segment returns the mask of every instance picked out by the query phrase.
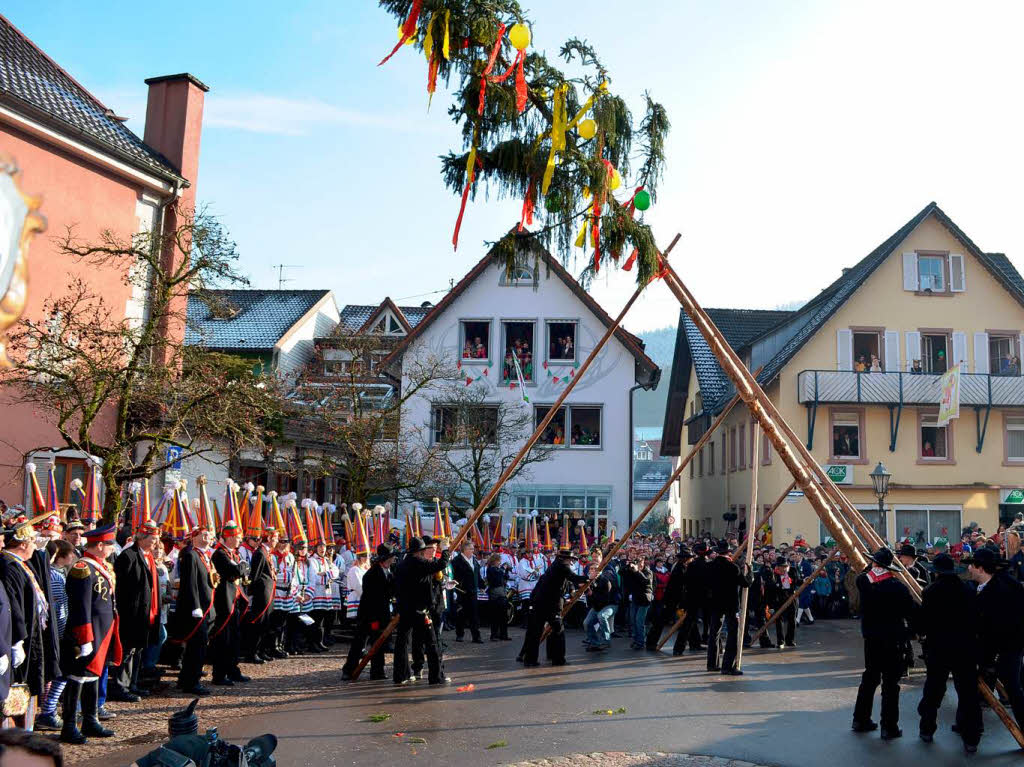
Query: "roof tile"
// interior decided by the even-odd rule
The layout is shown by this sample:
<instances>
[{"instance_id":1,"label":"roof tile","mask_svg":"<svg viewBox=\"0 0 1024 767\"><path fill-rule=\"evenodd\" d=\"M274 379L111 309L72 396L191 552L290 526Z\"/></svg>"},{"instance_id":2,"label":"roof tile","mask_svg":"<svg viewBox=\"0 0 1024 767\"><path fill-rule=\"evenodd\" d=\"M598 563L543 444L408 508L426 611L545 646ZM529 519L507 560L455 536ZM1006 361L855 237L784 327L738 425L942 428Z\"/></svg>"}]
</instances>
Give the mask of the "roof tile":
<instances>
[{"instance_id":1,"label":"roof tile","mask_svg":"<svg viewBox=\"0 0 1024 767\"><path fill-rule=\"evenodd\" d=\"M189 345L203 345L212 349L239 351L265 351L273 348L289 329L331 291L328 290L210 290L201 294L189 294L185 343Z\"/></svg>"}]
</instances>

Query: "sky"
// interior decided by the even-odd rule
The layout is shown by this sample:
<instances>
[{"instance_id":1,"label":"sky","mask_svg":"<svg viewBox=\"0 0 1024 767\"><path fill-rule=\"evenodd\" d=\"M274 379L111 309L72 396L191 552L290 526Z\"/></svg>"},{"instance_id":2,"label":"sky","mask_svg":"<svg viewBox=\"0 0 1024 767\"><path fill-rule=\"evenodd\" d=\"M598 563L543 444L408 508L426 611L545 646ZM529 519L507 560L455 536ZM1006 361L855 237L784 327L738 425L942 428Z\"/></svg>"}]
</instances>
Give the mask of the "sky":
<instances>
[{"instance_id":1,"label":"sky","mask_svg":"<svg viewBox=\"0 0 1024 767\"><path fill-rule=\"evenodd\" d=\"M645 215L661 245L683 235L670 260L700 302L708 307L774 308L808 300L934 199L982 249L1005 252L1024 272L1022 98L1024 4L1017 2L734 2L522 0L533 25L533 45L553 56L564 40L575 35L593 43L612 75L611 88L639 112L644 90L666 106L672 123L665 174L656 204ZM447 95L440 90L427 110L426 63L410 46L379 68L377 63L396 41L396 22L371 0L210 2L180 1L172 5L5 0L3 14L141 135L148 77L187 71L208 84L197 196L222 220L240 246L242 267L257 288L277 288L280 263L289 288L332 288L338 304L379 302L386 295L405 305L437 300L483 256L486 246L517 221L522 201L478 198L468 206L457 253L450 240L460 201L441 184L439 156L462 143L446 113ZM634 333L677 324L680 307L667 289L658 284L647 289L624 323ZM633 291L633 274L604 269L591 291L613 315ZM579 274L586 258L580 251L569 270Z\"/></svg>"}]
</instances>

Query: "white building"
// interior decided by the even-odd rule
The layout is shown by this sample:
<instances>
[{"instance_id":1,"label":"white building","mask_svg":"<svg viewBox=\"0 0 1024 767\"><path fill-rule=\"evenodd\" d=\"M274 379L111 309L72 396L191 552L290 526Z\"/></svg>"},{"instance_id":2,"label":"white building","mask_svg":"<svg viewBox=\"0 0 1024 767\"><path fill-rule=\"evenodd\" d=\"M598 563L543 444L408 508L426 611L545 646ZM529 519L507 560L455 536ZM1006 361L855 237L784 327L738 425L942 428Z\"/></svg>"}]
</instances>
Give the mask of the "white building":
<instances>
[{"instance_id":1,"label":"white building","mask_svg":"<svg viewBox=\"0 0 1024 767\"><path fill-rule=\"evenodd\" d=\"M486 404L503 402L534 410L534 423L541 419L613 321L559 262L527 236L520 240L524 255L510 274L504 261L489 253L440 301L402 342L388 361L402 359L403 385L408 384L407 370L420 355L429 355L460 364L467 386L484 387ZM610 524L622 533L630 518L630 469L632 445L629 417L632 392L635 387L655 388L661 371L644 352L643 342L619 327L571 393L545 438L549 445L559 433L562 444L548 460L534 464L504 487L500 503L502 510L537 510L542 514L568 514L572 520L586 519L589 535L601 535ZM425 389L410 398L402 414L401 436L406 440L438 440L443 407L438 407L437 392ZM524 369L526 403L515 372L506 377L506 353L517 344L531 352L529 369Z\"/></svg>"}]
</instances>

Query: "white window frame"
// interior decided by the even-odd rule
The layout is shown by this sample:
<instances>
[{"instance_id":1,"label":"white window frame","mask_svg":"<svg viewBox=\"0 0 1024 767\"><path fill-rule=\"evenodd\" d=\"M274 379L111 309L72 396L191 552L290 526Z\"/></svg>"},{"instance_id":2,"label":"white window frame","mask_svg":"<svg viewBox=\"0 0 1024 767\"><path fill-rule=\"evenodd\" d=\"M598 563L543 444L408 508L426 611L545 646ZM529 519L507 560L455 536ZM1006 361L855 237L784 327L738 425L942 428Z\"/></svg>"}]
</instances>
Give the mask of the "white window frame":
<instances>
[{"instance_id":1,"label":"white window frame","mask_svg":"<svg viewBox=\"0 0 1024 767\"><path fill-rule=\"evenodd\" d=\"M459 342L457 350L457 356L463 365L471 364L480 364L489 366L494 358L494 351L492 338L493 334L492 330L493 318L477 317L470 317L466 318L459 318ZM478 358L474 357L468 358L463 356L466 340L466 323L487 323L487 349L488 355L484 358Z\"/></svg>"},{"instance_id":2,"label":"white window frame","mask_svg":"<svg viewBox=\"0 0 1024 767\"><path fill-rule=\"evenodd\" d=\"M946 257L940 254L933 254L929 253L921 254L919 253L917 257L918 291L925 292L930 289L932 293L945 293L950 292L948 283L949 277L947 269L948 261ZM933 286L926 286L924 283L924 274L922 268L923 263L932 261L937 262L940 268L941 285L937 288ZM931 279L935 275L929 275Z\"/></svg>"},{"instance_id":3,"label":"white window frame","mask_svg":"<svg viewBox=\"0 0 1024 767\"><path fill-rule=\"evenodd\" d=\"M537 341L539 318L501 318L500 325L501 344L498 355L494 358L500 366L504 366L505 355L508 348L507 333L509 324L532 324L531 354L532 358L532 368L530 377L526 377L526 370L522 369L524 381L528 384L536 384L538 380L538 367L546 357L539 357L537 353Z\"/></svg>"},{"instance_id":4,"label":"white window frame","mask_svg":"<svg viewBox=\"0 0 1024 767\"><path fill-rule=\"evenodd\" d=\"M1004 465L1011 466L1017 466L1024 465L1024 453L1018 456L1011 455L1010 450L1010 432L1024 432L1024 413L1017 412L1003 414L1004 428L1004 442L1005 446Z\"/></svg>"},{"instance_id":5,"label":"white window frame","mask_svg":"<svg viewBox=\"0 0 1024 767\"><path fill-rule=\"evenodd\" d=\"M561 445L549 445L545 443L545 446L560 449L591 451L604 449L604 421L603 417L604 411L603 405L582 403L574 403L570 405L563 404L558 410L565 410L564 436L566 441ZM599 443L594 445L575 445L571 444L572 422L572 409L596 409L599 413ZM534 404L534 424L539 423L538 415L542 418L550 408L552 404Z\"/></svg>"},{"instance_id":6,"label":"white window frame","mask_svg":"<svg viewBox=\"0 0 1024 767\"><path fill-rule=\"evenodd\" d=\"M544 322L545 327L544 331L545 339L545 359L551 364L561 365L568 364L573 364L579 360L579 332L580 324L578 319L546 319ZM573 327L573 358L554 358L550 356L551 346L551 324L571 324Z\"/></svg>"}]
</instances>

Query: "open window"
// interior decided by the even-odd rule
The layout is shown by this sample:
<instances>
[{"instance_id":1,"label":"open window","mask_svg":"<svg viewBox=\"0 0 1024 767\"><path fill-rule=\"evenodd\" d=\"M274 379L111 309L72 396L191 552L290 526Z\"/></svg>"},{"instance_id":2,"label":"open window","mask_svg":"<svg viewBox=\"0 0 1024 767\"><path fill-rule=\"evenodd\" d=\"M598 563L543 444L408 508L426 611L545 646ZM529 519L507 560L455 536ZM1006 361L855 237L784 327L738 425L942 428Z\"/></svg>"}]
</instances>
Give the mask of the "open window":
<instances>
[{"instance_id":1,"label":"open window","mask_svg":"<svg viewBox=\"0 0 1024 767\"><path fill-rule=\"evenodd\" d=\"M921 413L919 417L919 461L924 462L933 462L948 463L952 462L952 454L950 440L950 426L939 426L937 422L937 413Z\"/></svg>"},{"instance_id":2,"label":"open window","mask_svg":"<svg viewBox=\"0 0 1024 767\"><path fill-rule=\"evenodd\" d=\"M490 362L490 320L460 320L460 339L461 357L464 362Z\"/></svg>"},{"instance_id":3,"label":"open window","mask_svg":"<svg viewBox=\"0 0 1024 767\"><path fill-rule=\"evenodd\" d=\"M946 372L949 366L949 337L946 333L938 334L923 333L921 337L922 353L922 363L925 374L942 374Z\"/></svg>"},{"instance_id":4,"label":"open window","mask_svg":"<svg viewBox=\"0 0 1024 767\"><path fill-rule=\"evenodd\" d=\"M1018 355L1018 350L1019 341L1017 337L1011 336L990 335L988 343L989 349L989 371L991 375L1002 376L1019 376L1021 372L1020 359Z\"/></svg>"},{"instance_id":5,"label":"open window","mask_svg":"<svg viewBox=\"0 0 1024 767\"><path fill-rule=\"evenodd\" d=\"M879 372L885 369L882 363L884 346L880 331L853 331L853 348L854 370L858 372Z\"/></svg>"},{"instance_id":6,"label":"open window","mask_svg":"<svg viewBox=\"0 0 1024 767\"><path fill-rule=\"evenodd\" d=\"M831 460L844 462L859 461L863 459L863 439L861 414L857 411L831 411Z\"/></svg>"},{"instance_id":7,"label":"open window","mask_svg":"<svg viewBox=\"0 0 1024 767\"><path fill-rule=\"evenodd\" d=\"M502 376L504 381L515 381L521 376L525 382L534 382L535 369L535 321L506 321L502 323L504 339L503 347Z\"/></svg>"},{"instance_id":8,"label":"open window","mask_svg":"<svg viewBox=\"0 0 1024 767\"><path fill-rule=\"evenodd\" d=\"M557 363L569 363L577 361L577 323L572 321L551 321L546 324L547 332L548 360Z\"/></svg>"},{"instance_id":9,"label":"open window","mask_svg":"<svg viewBox=\"0 0 1024 767\"><path fill-rule=\"evenodd\" d=\"M457 408L453 406L435 406L432 410L432 434L434 444L454 444L459 441L458 428L458 417Z\"/></svg>"}]
</instances>

